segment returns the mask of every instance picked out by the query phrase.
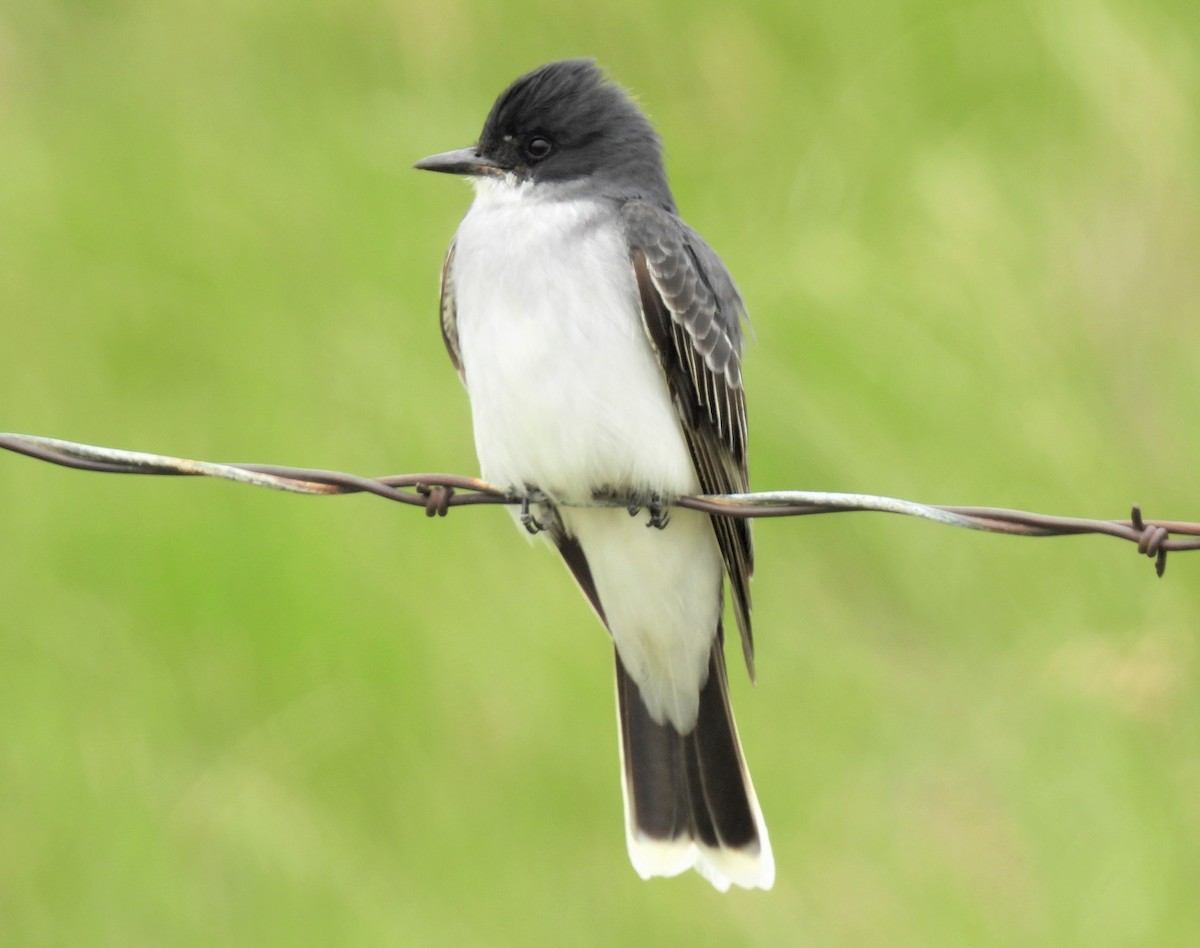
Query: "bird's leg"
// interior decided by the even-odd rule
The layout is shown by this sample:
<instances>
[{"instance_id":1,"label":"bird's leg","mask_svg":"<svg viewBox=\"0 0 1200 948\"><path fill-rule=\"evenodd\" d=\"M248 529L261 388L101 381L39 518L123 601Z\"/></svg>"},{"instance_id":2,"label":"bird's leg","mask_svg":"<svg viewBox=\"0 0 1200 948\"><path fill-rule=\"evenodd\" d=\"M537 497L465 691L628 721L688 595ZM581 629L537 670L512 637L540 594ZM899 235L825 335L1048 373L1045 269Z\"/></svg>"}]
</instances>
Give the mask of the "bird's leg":
<instances>
[{"instance_id":1,"label":"bird's leg","mask_svg":"<svg viewBox=\"0 0 1200 948\"><path fill-rule=\"evenodd\" d=\"M531 505L546 503L548 499L543 492L535 488L526 485L522 488L511 486L505 490L505 498L511 502L520 499L520 512L518 518L520 523L530 535L535 535L550 527L554 516L553 510L548 511L544 517L540 518L532 511Z\"/></svg>"},{"instance_id":2,"label":"bird's leg","mask_svg":"<svg viewBox=\"0 0 1200 948\"><path fill-rule=\"evenodd\" d=\"M661 530L666 527L670 519L669 505L663 495L657 492L652 491L648 492L636 492L631 495L627 509L631 516L636 516L643 507L648 511L649 517L646 526Z\"/></svg>"}]
</instances>

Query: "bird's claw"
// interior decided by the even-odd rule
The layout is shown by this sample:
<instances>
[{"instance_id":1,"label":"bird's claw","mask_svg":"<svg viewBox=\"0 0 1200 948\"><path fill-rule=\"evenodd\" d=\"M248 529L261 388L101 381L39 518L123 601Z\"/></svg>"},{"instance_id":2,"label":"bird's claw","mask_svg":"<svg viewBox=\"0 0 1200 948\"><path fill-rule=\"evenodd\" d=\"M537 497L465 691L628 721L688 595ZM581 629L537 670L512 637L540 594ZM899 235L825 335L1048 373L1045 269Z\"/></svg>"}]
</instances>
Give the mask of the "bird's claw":
<instances>
[{"instance_id":1,"label":"bird's claw","mask_svg":"<svg viewBox=\"0 0 1200 948\"><path fill-rule=\"evenodd\" d=\"M647 495L634 494L631 498L627 509L631 517L637 515L643 507L647 510L649 516L646 526L662 530L668 525L670 518L669 506L661 494L651 493Z\"/></svg>"},{"instance_id":2,"label":"bird's claw","mask_svg":"<svg viewBox=\"0 0 1200 948\"><path fill-rule=\"evenodd\" d=\"M505 492L506 498L510 501L520 500L520 511L518 517L520 523L530 535L536 535L550 527L553 520L553 511L548 512L544 517L539 517L531 508L532 504L546 502L546 496L536 489L528 489L520 490L514 487L508 487Z\"/></svg>"}]
</instances>

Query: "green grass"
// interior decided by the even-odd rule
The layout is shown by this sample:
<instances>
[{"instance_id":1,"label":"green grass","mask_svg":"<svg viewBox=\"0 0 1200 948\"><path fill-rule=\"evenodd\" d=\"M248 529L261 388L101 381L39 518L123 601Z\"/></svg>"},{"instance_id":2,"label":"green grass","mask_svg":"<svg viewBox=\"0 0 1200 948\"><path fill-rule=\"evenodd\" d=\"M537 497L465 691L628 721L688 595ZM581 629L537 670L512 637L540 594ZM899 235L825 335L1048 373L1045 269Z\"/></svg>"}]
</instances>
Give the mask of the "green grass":
<instances>
[{"instance_id":1,"label":"green grass","mask_svg":"<svg viewBox=\"0 0 1200 948\"><path fill-rule=\"evenodd\" d=\"M1200 266L1200 15L1192 2L654 4L180 3L43 1L0 5L0 428L194 457L299 464L371 473L475 469L465 396L443 353L434 310L440 257L470 196L460 185L408 170L417 157L471 142L493 97L513 76L547 59L592 53L636 93L663 132L679 205L730 264L752 309L756 336L747 356L754 486L862 490L937 502L1008 505L1081 516L1122 516L1135 500L1152 516L1200 520ZM765 522L757 528L758 688L732 670L739 720L777 853L776 890L718 896L698 876L643 884L628 866L622 835L608 644L559 564L524 543L500 511L462 511L441 522L368 498L302 499L207 482L99 477L0 455L0 942L6 945L421 944L1183 945L1200 939L1200 559L1174 556L1163 582L1133 552L1105 539L1015 541L874 516Z\"/></svg>"}]
</instances>

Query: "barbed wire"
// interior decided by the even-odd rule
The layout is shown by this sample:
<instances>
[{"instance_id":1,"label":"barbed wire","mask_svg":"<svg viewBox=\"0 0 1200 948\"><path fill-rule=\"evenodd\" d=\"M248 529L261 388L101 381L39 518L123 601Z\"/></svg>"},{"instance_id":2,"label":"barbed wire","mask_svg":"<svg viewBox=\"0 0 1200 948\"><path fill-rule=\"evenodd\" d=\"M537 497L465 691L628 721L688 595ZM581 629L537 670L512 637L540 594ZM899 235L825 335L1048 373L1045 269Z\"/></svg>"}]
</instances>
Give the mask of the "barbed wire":
<instances>
[{"instance_id":1,"label":"barbed wire","mask_svg":"<svg viewBox=\"0 0 1200 948\"><path fill-rule=\"evenodd\" d=\"M472 477L439 473L422 473L373 478L335 471L256 464L225 464L95 446L40 436L0 433L0 448L65 467L103 473L213 477L297 494L324 495L368 493L396 502L424 508L427 516L445 516L451 507L479 505L526 505L532 499ZM1154 559L1158 576L1164 575L1167 553L1200 549L1200 523L1144 520L1140 508L1134 504L1129 520L1101 520L1055 516L1001 508L933 505L869 494L790 490L718 495L700 495L665 498L665 504L725 517L744 518L786 517L859 511L891 513L921 518L949 526L1007 535L1042 537L1095 534L1112 536L1135 544L1139 553ZM645 498L596 497L586 505L625 507L635 514ZM557 506L582 506L555 500Z\"/></svg>"}]
</instances>

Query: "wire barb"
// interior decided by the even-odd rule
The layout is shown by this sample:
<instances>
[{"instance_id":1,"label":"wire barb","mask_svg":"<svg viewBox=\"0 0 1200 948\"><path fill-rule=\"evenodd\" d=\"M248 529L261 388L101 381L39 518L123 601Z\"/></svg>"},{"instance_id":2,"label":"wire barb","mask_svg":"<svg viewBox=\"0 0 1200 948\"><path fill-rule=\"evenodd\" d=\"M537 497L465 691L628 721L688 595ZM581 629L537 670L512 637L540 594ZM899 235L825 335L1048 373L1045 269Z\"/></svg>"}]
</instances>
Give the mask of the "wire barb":
<instances>
[{"instance_id":1,"label":"wire barb","mask_svg":"<svg viewBox=\"0 0 1200 948\"><path fill-rule=\"evenodd\" d=\"M222 464L94 446L33 435L0 434L0 448L69 468L107 473L213 477L298 494L321 495L368 493L390 500L424 508L427 517L445 517L451 507L483 504L522 505L532 533L545 528L528 506L552 501L532 486L502 489L481 480L460 475L422 473L373 478L334 471L252 464ZM1103 534L1134 543L1139 553L1155 560L1156 574L1163 576L1168 552L1200 549L1200 523L1144 520L1140 506L1133 505L1129 521L1071 518L996 508L928 505L901 499L874 495L807 491L775 491L738 494L685 496L671 499L665 506L677 506L718 516L741 518L784 517L862 511L902 514L956 527L1001 534L1036 537ZM605 494L592 497L587 506L642 507L646 499ZM581 506L554 500L557 506Z\"/></svg>"},{"instance_id":2,"label":"wire barb","mask_svg":"<svg viewBox=\"0 0 1200 948\"><path fill-rule=\"evenodd\" d=\"M445 517L454 495L454 487L447 485L418 483L415 487L417 493L426 497L425 511L427 517Z\"/></svg>"},{"instance_id":3,"label":"wire barb","mask_svg":"<svg viewBox=\"0 0 1200 948\"><path fill-rule=\"evenodd\" d=\"M1134 530L1138 532L1137 547L1139 553L1155 559L1156 574L1160 577L1164 575L1168 549L1166 545L1171 533L1164 526L1152 523L1147 525L1143 520L1140 505L1135 504L1132 508L1131 515L1131 524Z\"/></svg>"}]
</instances>

